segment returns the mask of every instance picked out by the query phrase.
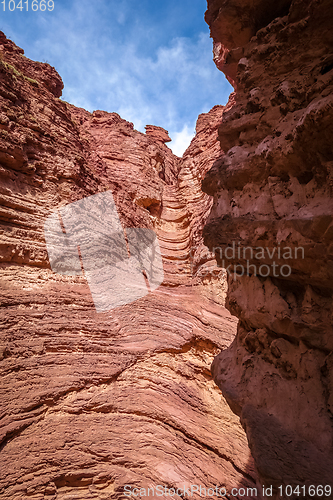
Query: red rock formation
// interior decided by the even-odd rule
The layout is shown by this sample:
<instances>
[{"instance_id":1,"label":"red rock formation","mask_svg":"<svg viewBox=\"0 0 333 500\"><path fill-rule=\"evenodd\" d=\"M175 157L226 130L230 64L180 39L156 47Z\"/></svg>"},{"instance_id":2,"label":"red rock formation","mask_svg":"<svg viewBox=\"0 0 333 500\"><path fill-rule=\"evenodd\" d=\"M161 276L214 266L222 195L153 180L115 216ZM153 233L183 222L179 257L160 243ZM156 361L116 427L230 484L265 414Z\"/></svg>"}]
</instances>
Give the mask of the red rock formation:
<instances>
[{"instance_id":1,"label":"red rock formation","mask_svg":"<svg viewBox=\"0 0 333 500\"><path fill-rule=\"evenodd\" d=\"M147 135L155 139L155 141L164 143L172 141L171 140L167 131L161 127L150 125L145 126L146 134Z\"/></svg>"},{"instance_id":2,"label":"red rock formation","mask_svg":"<svg viewBox=\"0 0 333 500\"><path fill-rule=\"evenodd\" d=\"M200 232L211 206L211 198L200 190L201 179L220 153L216 135L223 110L220 106L199 118L196 137L182 160L174 156L166 144L168 133L157 127L147 126L147 134L140 133L116 114L97 111L91 114L59 100L62 82L51 66L28 61L18 48L1 34L0 92L1 300L1 472L0 495L3 499L97 499L124 498L124 486L153 487L157 485L179 488L193 484L205 487L253 487L255 475L244 431L212 380L209 367L214 357L232 341L236 326L235 319L220 305L224 303L223 274L211 256L204 252ZM85 277L58 276L50 270L43 230L45 220L53 210L93 194L111 189L123 226L152 228L157 232L163 256L165 279L159 290L132 303L97 315Z\"/></svg>"},{"instance_id":3,"label":"red rock formation","mask_svg":"<svg viewBox=\"0 0 333 500\"><path fill-rule=\"evenodd\" d=\"M217 64L236 85L235 102L223 115L218 135L223 152L203 181L203 190L214 197L213 208L204 231L205 241L212 251L215 246L219 263L240 274L245 270L244 276L229 277L227 308L240 319L237 336L231 347L221 353L213 363L214 378L234 411L240 416L247 435L261 481L274 487L274 498L288 497L284 487L289 485L305 487L305 497L310 498L309 485L333 485L333 409L332 254L333 204L332 200L333 130L332 122L333 54L333 3L327 0L277 1L209 0L206 18L211 27ZM246 247L264 248L264 254L249 251L243 256L242 249ZM277 489L282 484L282 493Z\"/></svg>"}]
</instances>

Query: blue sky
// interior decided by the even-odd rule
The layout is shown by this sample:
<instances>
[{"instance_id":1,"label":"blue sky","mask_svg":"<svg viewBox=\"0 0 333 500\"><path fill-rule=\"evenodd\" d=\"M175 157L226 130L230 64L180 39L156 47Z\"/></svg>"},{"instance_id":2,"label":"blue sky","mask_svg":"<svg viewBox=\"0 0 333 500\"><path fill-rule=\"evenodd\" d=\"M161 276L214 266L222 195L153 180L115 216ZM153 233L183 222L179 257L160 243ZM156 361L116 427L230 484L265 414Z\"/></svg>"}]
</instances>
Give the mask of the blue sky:
<instances>
[{"instance_id":1,"label":"blue sky","mask_svg":"<svg viewBox=\"0 0 333 500\"><path fill-rule=\"evenodd\" d=\"M168 144L176 154L181 155L189 143L193 135L198 114L209 111L215 104L225 104L232 89L222 73L218 71L212 60L212 41L209 37L209 30L204 20L207 0L54 0L54 11L31 12L31 0L29 0L29 11L19 9L10 12L6 1L6 10L0 5L0 29L18 45L25 50L25 55L33 60L46 61L56 68L65 83L62 99L91 111L98 109L119 113L123 118L134 123L136 129L144 132L144 126L148 124L161 126L168 130L173 142Z\"/></svg>"}]
</instances>

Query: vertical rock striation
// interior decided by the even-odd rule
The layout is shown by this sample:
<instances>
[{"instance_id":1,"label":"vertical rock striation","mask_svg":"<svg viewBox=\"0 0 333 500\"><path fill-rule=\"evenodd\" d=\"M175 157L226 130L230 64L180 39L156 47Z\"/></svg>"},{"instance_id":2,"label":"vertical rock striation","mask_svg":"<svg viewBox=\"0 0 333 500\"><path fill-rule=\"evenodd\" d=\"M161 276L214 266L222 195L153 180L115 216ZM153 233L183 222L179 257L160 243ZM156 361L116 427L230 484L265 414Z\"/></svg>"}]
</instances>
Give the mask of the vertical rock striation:
<instances>
[{"instance_id":1,"label":"vertical rock striation","mask_svg":"<svg viewBox=\"0 0 333 500\"><path fill-rule=\"evenodd\" d=\"M204 487L253 487L256 477L244 431L212 380L209 367L217 353L231 344L236 328L236 321L224 308L224 274L204 248L200 232L212 204L211 197L200 190L201 180L220 153L216 137L223 110L221 106L199 117L196 136L183 159L177 158L165 144L169 139L167 132L159 127L148 126L144 135L116 114L97 111L90 113L61 101L62 80L49 65L29 61L17 46L0 33L0 189L1 359L0 364L1 388L1 463L0 497L4 499L59 500L124 498L124 485L146 488L161 485L178 488L200 485ZM53 210L88 196L108 190L112 191L123 226L154 229L158 236L163 256L165 279L159 290L137 301L97 315L85 277L59 276L50 270L43 230L45 220Z\"/></svg>"},{"instance_id":2,"label":"vertical rock striation","mask_svg":"<svg viewBox=\"0 0 333 500\"><path fill-rule=\"evenodd\" d=\"M234 102L223 114L219 132L220 145L223 151L203 181L203 191L214 197L213 207L204 229L205 242L216 254L219 264L230 269L227 309L239 318L238 333L231 346L216 357L213 364L214 378L232 408L241 418L261 481L273 486L274 498L281 498L278 487L282 485L282 497L286 499L285 485L304 486L306 499L310 497L309 486L333 484L333 334L332 329L333 249L333 154L332 97L333 81L333 3L328 0L281 1L209 0L206 16L214 42L214 55L217 65L235 85Z\"/></svg>"}]
</instances>

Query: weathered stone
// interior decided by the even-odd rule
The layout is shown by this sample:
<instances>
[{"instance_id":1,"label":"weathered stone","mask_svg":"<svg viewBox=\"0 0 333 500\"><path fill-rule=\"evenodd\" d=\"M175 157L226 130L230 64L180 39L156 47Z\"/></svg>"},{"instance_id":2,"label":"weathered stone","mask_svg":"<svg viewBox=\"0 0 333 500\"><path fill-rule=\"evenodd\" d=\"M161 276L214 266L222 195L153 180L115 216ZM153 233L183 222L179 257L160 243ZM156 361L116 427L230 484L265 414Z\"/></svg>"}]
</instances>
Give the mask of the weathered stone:
<instances>
[{"instance_id":1,"label":"weathered stone","mask_svg":"<svg viewBox=\"0 0 333 500\"><path fill-rule=\"evenodd\" d=\"M225 275L202 242L201 230L212 204L211 198L200 190L201 180L219 154L217 131L224 110L221 106L199 117L196 137L182 159L177 158L165 144L168 136L157 127L147 127L147 135L138 132L117 114L97 111L91 114L57 99L60 79L47 65L49 79L39 80L46 66L24 59L21 50L1 36L4 53L1 61L0 100L1 105L0 158L1 234L1 471L0 496L4 499L97 499L124 498L125 484L145 488L161 485L178 488L200 485L204 487L223 487L254 486L256 478L244 431L212 380L209 366L218 352L230 344L235 335L236 321L223 306L225 298ZM44 222L52 211L88 196L112 190L122 226L154 229L158 237L163 257L165 280L158 290L130 304L97 315L85 276L62 276L51 271L43 232ZM38 84L30 82L24 75L38 79Z\"/></svg>"},{"instance_id":2,"label":"weathered stone","mask_svg":"<svg viewBox=\"0 0 333 500\"><path fill-rule=\"evenodd\" d=\"M332 406L332 355L333 343L332 320L332 225L333 207L332 192L333 140L332 109L333 69L331 52L333 45L333 6L331 1L252 2L228 0L209 1L206 18L210 25L215 47L219 47L217 64L235 83L234 103L223 114L219 135L221 147L224 151L203 180L203 190L214 197L214 203L204 231L205 242L211 250L215 249L218 262L230 270L227 308L240 319L237 336L231 347L221 353L213 363L214 378L232 408L240 417L246 431L261 481L274 487L273 498L281 498L277 487L281 485L319 485L332 484L333 455ZM264 256L257 250L243 255L242 250L247 247L264 248Z\"/></svg>"}]
</instances>

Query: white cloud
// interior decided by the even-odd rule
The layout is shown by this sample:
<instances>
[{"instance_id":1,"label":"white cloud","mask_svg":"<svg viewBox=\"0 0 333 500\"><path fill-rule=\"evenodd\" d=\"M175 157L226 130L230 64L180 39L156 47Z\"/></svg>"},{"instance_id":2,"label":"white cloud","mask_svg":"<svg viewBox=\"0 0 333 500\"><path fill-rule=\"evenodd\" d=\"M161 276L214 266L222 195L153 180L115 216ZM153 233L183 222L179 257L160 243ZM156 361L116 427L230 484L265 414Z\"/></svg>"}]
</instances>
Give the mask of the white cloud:
<instances>
[{"instance_id":1,"label":"white cloud","mask_svg":"<svg viewBox=\"0 0 333 500\"><path fill-rule=\"evenodd\" d=\"M225 104L231 88L212 61L212 43L207 32L191 37L174 37L155 44L156 31L164 26L146 26L144 17L133 22L131 4L97 0L93 4L88 0L74 0L70 3L62 2L52 16L39 18L37 30L39 36L31 41L29 47L19 40L29 57L39 60L45 59L55 66L65 82L63 99L89 110L100 109L117 112L125 119L133 122L136 129L144 132L144 126L148 124L161 126L168 130L172 139L171 147L180 155L192 136L190 124L195 122L200 112L206 112L216 104ZM151 30L154 30L154 43L149 43Z\"/></svg>"},{"instance_id":2,"label":"white cloud","mask_svg":"<svg viewBox=\"0 0 333 500\"><path fill-rule=\"evenodd\" d=\"M185 151L188 147L195 134L194 125L192 129L192 127L185 125L181 131L172 133L172 142L167 144L177 156L181 157Z\"/></svg>"}]
</instances>

